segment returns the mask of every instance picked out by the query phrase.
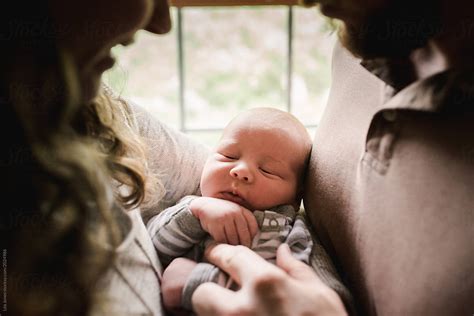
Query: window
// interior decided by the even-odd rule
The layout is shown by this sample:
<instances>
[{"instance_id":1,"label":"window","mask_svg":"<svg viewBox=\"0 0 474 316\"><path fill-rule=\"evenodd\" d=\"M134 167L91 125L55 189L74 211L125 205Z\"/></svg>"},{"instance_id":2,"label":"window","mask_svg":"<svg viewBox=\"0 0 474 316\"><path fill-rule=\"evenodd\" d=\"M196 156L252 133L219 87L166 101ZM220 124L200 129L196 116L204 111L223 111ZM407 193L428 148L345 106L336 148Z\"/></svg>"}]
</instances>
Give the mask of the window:
<instances>
[{"instance_id":1,"label":"window","mask_svg":"<svg viewBox=\"0 0 474 316\"><path fill-rule=\"evenodd\" d=\"M326 21L317 10L285 5L266 6L212 7L194 7L172 8L174 27L170 34L161 37L141 32L137 34L135 44L126 48L118 47L113 50L118 59L118 64L104 75L104 79L115 91L148 109L161 120L209 145L214 145L227 122L238 113L248 108L260 106L270 106L290 111L295 115L313 132L322 114L328 95L330 80L330 57L335 37ZM182 0L189 4L191 0ZM173 3L179 5L179 0Z\"/></svg>"}]
</instances>

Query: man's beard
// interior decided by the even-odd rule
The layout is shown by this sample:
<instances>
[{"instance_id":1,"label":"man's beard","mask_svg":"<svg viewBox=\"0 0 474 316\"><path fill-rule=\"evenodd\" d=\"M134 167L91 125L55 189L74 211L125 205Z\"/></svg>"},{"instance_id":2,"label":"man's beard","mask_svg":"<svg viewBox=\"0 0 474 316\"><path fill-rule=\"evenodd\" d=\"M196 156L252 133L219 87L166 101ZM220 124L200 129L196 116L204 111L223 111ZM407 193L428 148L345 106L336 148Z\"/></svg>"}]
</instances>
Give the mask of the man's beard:
<instances>
[{"instance_id":1,"label":"man's beard","mask_svg":"<svg viewBox=\"0 0 474 316\"><path fill-rule=\"evenodd\" d=\"M397 58L407 56L415 49L425 46L429 40L441 32L441 16L439 0L395 0L382 10L368 14L368 16L353 24L343 23L342 29L339 32L339 37L343 45L355 55L364 59L369 59L381 57Z\"/></svg>"}]
</instances>

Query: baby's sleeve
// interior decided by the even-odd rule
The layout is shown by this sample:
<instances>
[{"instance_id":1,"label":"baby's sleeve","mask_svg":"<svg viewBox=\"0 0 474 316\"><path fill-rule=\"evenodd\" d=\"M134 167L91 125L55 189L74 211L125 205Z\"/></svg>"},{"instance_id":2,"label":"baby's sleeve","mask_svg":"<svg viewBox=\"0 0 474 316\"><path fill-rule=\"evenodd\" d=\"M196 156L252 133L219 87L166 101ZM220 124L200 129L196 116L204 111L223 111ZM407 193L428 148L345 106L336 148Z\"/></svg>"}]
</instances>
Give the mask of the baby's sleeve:
<instances>
[{"instance_id":1,"label":"baby's sleeve","mask_svg":"<svg viewBox=\"0 0 474 316\"><path fill-rule=\"evenodd\" d=\"M207 263L198 263L191 273L184 287L183 292L181 304L182 307L188 310L193 310L192 301L191 299L194 292L197 288L200 285L207 282L212 282L220 285L225 286L229 279L228 275L223 272L217 267L211 264Z\"/></svg>"},{"instance_id":2,"label":"baby's sleeve","mask_svg":"<svg viewBox=\"0 0 474 316\"><path fill-rule=\"evenodd\" d=\"M206 237L207 233L203 230L199 221L191 212L189 208L190 203L198 196L187 196L181 200L175 205L163 211L149 220L147 224L147 229L154 245L158 253L161 262L166 266L174 259L183 256L189 252L194 246L198 244Z\"/></svg>"},{"instance_id":3,"label":"baby's sleeve","mask_svg":"<svg viewBox=\"0 0 474 316\"><path fill-rule=\"evenodd\" d=\"M289 247L294 257L303 262L309 264L310 260L310 256L312 251L313 246L313 242L309 231L302 216L298 215L295 219L293 226L288 235L285 242Z\"/></svg>"}]
</instances>

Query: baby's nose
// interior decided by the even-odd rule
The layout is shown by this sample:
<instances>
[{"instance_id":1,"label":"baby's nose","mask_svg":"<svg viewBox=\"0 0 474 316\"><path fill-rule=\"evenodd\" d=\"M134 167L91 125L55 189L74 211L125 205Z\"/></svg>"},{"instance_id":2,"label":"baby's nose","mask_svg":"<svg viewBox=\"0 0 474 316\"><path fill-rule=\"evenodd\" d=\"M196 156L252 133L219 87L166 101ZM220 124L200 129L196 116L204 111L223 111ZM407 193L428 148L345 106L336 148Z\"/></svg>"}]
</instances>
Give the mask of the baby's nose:
<instances>
[{"instance_id":1,"label":"baby's nose","mask_svg":"<svg viewBox=\"0 0 474 316\"><path fill-rule=\"evenodd\" d=\"M233 168L232 169L230 172L231 176L242 181L249 183L253 181L253 177L252 173L249 169L245 164L239 164L239 165Z\"/></svg>"}]
</instances>

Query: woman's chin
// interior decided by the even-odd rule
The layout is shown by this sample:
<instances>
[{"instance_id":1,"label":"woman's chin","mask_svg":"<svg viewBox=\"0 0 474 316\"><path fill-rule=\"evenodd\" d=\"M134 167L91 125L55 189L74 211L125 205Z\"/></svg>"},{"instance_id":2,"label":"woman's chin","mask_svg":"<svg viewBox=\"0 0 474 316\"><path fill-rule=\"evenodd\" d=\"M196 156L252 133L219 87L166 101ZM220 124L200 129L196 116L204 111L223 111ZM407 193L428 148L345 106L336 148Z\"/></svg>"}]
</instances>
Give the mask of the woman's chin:
<instances>
[{"instance_id":1,"label":"woman's chin","mask_svg":"<svg viewBox=\"0 0 474 316\"><path fill-rule=\"evenodd\" d=\"M82 100L85 102L90 102L95 99L98 94L100 90L101 82L103 73L107 70L113 67L115 63L115 59L109 55L90 67L86 67L86 69L91 69L82 74L83 79L81 84L82 88Z\"/></svg>"},{"instance_id":2,"label":"woman's chin","mask_svg":"<svg viewBox=\"0 0 474 316\"><path fill-rule=\"evenodd\" d=\"M97 96L100 90L101 78L101 76L97 76L89 77L88 80L83 80L81 86L81 99L84 103L88 103L94 100Z\"/></svg>"}]
</instances>

